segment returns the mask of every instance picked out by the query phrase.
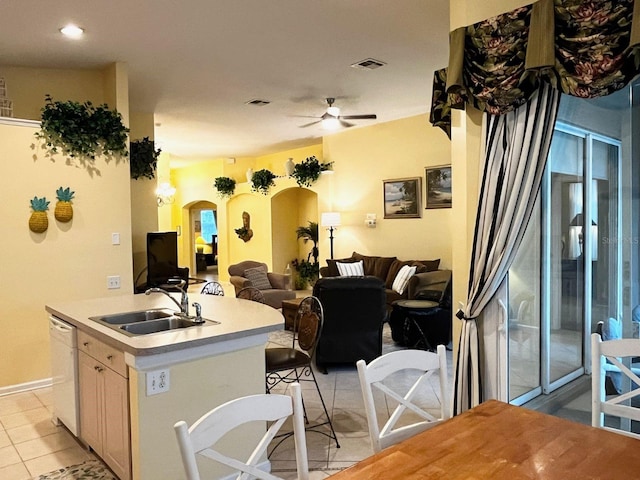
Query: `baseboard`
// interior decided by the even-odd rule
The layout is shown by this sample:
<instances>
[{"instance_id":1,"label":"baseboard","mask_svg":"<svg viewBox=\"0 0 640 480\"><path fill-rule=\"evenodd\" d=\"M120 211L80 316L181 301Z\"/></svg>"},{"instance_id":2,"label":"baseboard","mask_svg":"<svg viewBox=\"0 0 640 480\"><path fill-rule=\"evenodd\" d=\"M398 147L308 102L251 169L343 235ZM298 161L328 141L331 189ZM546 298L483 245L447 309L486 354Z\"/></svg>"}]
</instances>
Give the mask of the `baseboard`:
<instances>
[{"instance_id":1,"label":"baseboard","mask_svg":"<svg viewBox=\"0 0 640 480\"><path fill-rule=\"evenodd\" d=\"M52 386L52 378L46 378L39 380L25 383L21 384L12 385L4 387L0 387L0 397L3 396L18 393L37 389Z\"/></svg>"}]
</instances>

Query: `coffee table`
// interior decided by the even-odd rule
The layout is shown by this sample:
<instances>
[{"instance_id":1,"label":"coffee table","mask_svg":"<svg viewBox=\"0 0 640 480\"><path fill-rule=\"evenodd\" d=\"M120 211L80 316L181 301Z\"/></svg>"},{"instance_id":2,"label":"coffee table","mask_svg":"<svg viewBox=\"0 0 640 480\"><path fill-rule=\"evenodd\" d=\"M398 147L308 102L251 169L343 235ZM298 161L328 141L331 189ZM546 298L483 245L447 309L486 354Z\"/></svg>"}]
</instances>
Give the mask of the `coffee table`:
<instances>
[{"instance_id":1,"label":"coffee table","mask_svg":"<svg viewBox=\"0 0 640 480\"><path fill-rule=\"evenodd\" d=\"M299 307L304 297L297 297L297 298L285 300L282 301L282 313L285 319L285 330L294 330L295 317Z\"/></svg>"}]
</instances>

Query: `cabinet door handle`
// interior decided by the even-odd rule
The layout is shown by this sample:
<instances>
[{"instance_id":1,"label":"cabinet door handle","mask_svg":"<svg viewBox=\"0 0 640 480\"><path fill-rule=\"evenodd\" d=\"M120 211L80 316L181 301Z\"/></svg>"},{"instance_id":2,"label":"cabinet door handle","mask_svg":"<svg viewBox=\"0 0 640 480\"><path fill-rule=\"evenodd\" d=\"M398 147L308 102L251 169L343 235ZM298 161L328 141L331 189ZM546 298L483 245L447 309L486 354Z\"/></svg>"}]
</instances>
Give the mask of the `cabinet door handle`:
<instances>
[{"instance_id":1,"label":"cabinet door handle","mask_svg":"<svg viewBox=\"0 0 640 480\"><path fill-rule=\"evenodd\" d=\"M85 342L84 341L83 346L88 347L89 346L89 342Z\"/></svg>"},{"instance_id":2,"label":"cabinet door handle","mask_svg":"<svg viewBox=\"0 0 640 480\"><path fill-rule=\"evenodd\" d=\"M113 359L113 355L109 355L105 358L107 358L107 360L111 361Z\"/></svg>"},{"instance_id":3,"label":"cabinet door handle","mask_svg":"<svg viewBox=\"0 0 640 480\"><path fill-rule=\"evenodd\" d=\"M102 372L104 369L102 367L98 366L94 366L94 369L98 372Z\"/></svg>"}]
</instances>

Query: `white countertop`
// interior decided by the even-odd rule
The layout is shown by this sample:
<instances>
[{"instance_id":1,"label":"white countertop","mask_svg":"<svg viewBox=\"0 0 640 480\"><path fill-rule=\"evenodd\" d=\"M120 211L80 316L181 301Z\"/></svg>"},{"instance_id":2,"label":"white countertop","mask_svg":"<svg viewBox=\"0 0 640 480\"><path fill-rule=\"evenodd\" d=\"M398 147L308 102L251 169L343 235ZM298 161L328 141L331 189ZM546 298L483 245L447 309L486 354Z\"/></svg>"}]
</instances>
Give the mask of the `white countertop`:
<instances>
[{"instance_id":1,"label":"white countertop","mask_svg":"<svg viewBox=\"0 0 640 480\"><path fill-rule=\"evenodd\" d=\"M177 306L166 296L159 294L146 295L142 294L109 297L47 304L46 311L88 333L100 340L134 356L155 355L224 342L283 329L284 319L280 311L261 303L229 297L195 294L189 294L189 303L197 302L202 305L202 317L219 323L202 325L144 335L128 336L89 318L97 316L143 310L153 308L165 308L177 311ZM176 293L171 295L179 301L180 295ZM196 311L190 305L190 314Z\"/></svg>"}]
</instances>

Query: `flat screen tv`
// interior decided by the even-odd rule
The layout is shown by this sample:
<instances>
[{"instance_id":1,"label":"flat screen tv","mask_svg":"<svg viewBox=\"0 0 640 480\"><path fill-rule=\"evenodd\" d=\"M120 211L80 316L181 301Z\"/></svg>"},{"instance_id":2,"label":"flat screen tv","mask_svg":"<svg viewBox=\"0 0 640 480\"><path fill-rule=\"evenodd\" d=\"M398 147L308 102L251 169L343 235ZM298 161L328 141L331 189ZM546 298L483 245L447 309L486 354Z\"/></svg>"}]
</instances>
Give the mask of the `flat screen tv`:
<instances>
[{"instance_id":1,"label":"flat screen tv","mask_svg":"<svg viewBox=\"0 0 640 480\"><path fill-rule=\"evenodd\" d=\"M178 255L177 232L147 232L147 287L153 287L166 284L169 278L178 275Z\"/></svg>"}]
</instances>

